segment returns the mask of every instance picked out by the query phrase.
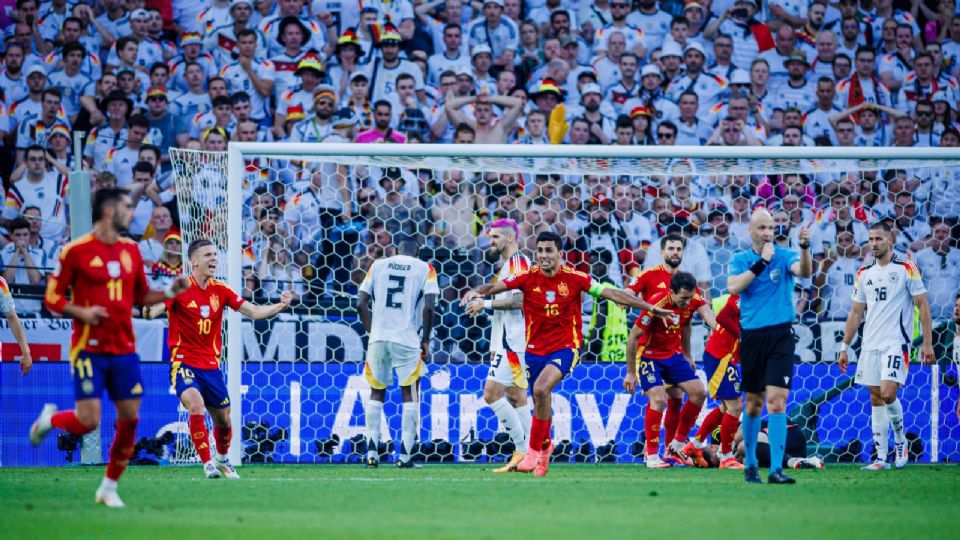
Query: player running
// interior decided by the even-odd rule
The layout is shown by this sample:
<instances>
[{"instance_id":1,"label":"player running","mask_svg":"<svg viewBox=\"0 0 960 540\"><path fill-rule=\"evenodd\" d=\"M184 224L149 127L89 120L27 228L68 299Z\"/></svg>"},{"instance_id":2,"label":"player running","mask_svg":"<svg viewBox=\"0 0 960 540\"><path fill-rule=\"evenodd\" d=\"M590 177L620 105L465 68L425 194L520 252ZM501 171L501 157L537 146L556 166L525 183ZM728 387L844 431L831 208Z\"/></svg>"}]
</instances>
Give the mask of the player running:
<instances>
[{"instance_id":1,"label":"player running","mask_svg":"<svg viewBox=\"0 0 960 540\"><path fill-rule=\"evenodd\" d=\"M524 316L522 311L523 297L519 291L511 290L499 294L491 300L484 300L470 290L460 303L466 306L466 314L477 315L485 308L493 310L491 337L491 365L484 387L484 398L515 445L516 450L504 466L493 470L494 473L513 472L527 451L527 439L532 421L531 408L527 401L527 388L525 354L526 342ZM518 227L513 219L500 219L490 224L488 235L491 241L488 253L499 258L501 266L494 281L502 281L529 271L530 261L519 249L517 242Z\"/></svg>"},{"instance_id":2,"label":"player running","mask_svg":"<svg viewBox=\"0 0 960 540\"><path fill-rule=\"evenodd\" d=\"M416 439L419 417L419 379L429 352L429 343L432 331L435 303L439 290L436 274L431 265L416 258L420 247L413 238L399 241L399 254L373 262L361 285L358 297L358 311L362 324L369 334L366 363L364 374L371 387L370 397L365 407L365 434L367 446L366 466L370 468L378 467L381 418L386 389L393 381L393 370L397 373L402 396L401 447L397 467L402 468L415 468L410 456ZM373 302L372 312L370 306L371 298Z\"/></svg>"},{"instance_id":3,"label":"player running","mask_svg":"<svg viewBox=\"0 0 960 540\"><path fill-rule=\"evenodd\" d=\"M140 401L144 392L131 315L134 305L148 306L172 298L187 288L187 277L177 277L164 291L150 289L147 283L142 258L136 242L120 236L120 232L128 229L133 213L133 201L125 190L114 188L97 190L93 203L93 231L69 243L61 250L58 265L47 285L45 303L48 310L74 318L70 361L77 409L58 412L55 405L47 404L31 428L30 439L37 446L53 426L78 436L96 429L100 422L102 394L105 388L117 411L116 429L104 478L96 492L95 500L113 509L125 506L117 493L117 483L133 454Z\"/></svg>"},{"instance_id":4,"label":"player running","mask_svg":"<svg viewBox=\"0 0 960 540\"><path fill-rule=\"evenodd\" d=\"M8 284L4 278L0 275L0 310L5 314L9 328L20 348L21 354L19 361L21 376L26 376L32 367L32 359L31 352L22 325L16 312L16 308L14 299L11 294Z\"/></svg>"},{"instance_id":5,"label":"player running","mask_svg":"<svg viewBox=\"0 0 960 540\"><path fill-rule=\"evenodd\" d=\"M234 479L240 478L227 457L232 435L230 412L231 404L223 375L219 368L222 345L222 324L225 306L253 319L260 320L274 316L289 307L293 295L287 291L281 293L279 303L261 306L250 304L224 283L214 278L218 262L218 250L210 239L199 239L190 244L187 255L192 267L188 289L176 297L150 309L149 317L155 317L167 309L169 320L168 345L171 352L171 383L188 414L191 439L203 465L205 476L211 479L223 477ZM206 408L214 422L214 439L217 452L212 461L204 412Z\"/></svg>"},{"instance_id":6,"label":"player running","mask_svg":"<svg viewBox=\"0 0 960 540\"><path fill-rule=\"evenodd\" d=\"M534 472L535 476L547 475L553 444L550 437L551 419L551 390L577 365L582 341L582 293L611 300L623 306L651 310L656 316L668 316L669 312L642 301L626 291L594 282L590 276L562 263L562 238L554 232L542 232L537 236L536 247L537 264L528 271L503 281L485 284L475 290L476 295L483 297L511 290L520 290L523 294L523 310L525 318L527 340L526 353L528 383L533 385L534 411L527 452L517 467L518 472Z\"/></svg>"},{"instance_id":7,"label":"player running","mask_svg":"<svg viewBox=\"0 0 960 540\"><path fill-rule=\"evenodd\" d=\"M888 429L892 425L895 442L895 465L897 469L905 467L909 458L909 449L903 423L903 408L897 396L899 387L905 383L908 369L910 339L914 306L918 307L923 335L923 343L920 353L922 360L929 365L933 360L931 312L919 269L913 262L894 253L892 249L891 229L885 223L877 223L870 226L868 241L874 260L859 269L856 276L850 312L846 321L845 332L838 359L841 370L846 373L848 362L848 349L857 333L866 310L860 358L857 364L855 383L869 387L872 410L872 430L877 455L874 461L861 470L888 470Z\"/></svg>"},{"instance_id":8,"label":"player running","mask_svg":"<svg viewBox=\"0 0 960 540\"><path fill-rule=\"evenodd\" d=\"M703 365L707 376L709 396L713 399L721 400L721 406L714 409L705 417L697 433L683 449L684 454L691 457L699 467L707 467L707 460L703 457L704 440L719 428L719 469L743 469L743 465L735 458L733 443L740 421L742 406L740 391L739 350L740 318L738 295L725 295L715 300L714 307L721 306L716 316L717 326L707 341L703 355Z\"/></svg>"},{"instance_id":9,"label":"player running","mask_svg":"<svg viewBox=\"0 0 960 540\"><path fill-rule=\"evenodd\" d=\"M704 299L698 294L696 280L693 275L685 272L678 272L670 279L670 289L652 296L649 301L655 306L669 311L671 315L666 321L646 312L641 313L629 335L626 348L627 370L623 384L624 389L633 394L639 385L648 396L649 404L644 420L646 439L646 467L657 469L671 467L659 456L660 428L666 401L665 383L679 387L689 398L681 410L673 442L666 448L675 458L687 464L692 464L682 450L697 419L705 399L705 389L697 376L691 354L691 321L695 312L709 318L709 310ZM639 371L637 367L638 348L640 359Z\"/></svg>"},{"instance_id":10,"label":"player running","mask_svg":"<svg viewBox=\"0 0 960 540\"><path fill-rule=\"evenodd\" d=\"M652 296L669 291L671 278L680 271L685 252L686 240L681 234L669 233L660 239L660 252L663 263L644 270L626 288L641 298L649 300ZM666 396L666 408L663 414L663 424L665 433L664 446L669 450L663 460L671 465L682 466L689 464L690 460L670 451L679 424L681 410L683 403L683 391L678 387L668 384L665 388ZM711 329L715 328L715 320L713 312L708 309L709 313L704 315L704 321ZM648 399L645 415L651 412L651 403ZM697 293L703 295L698 288Z\"/></svg>"}]
</instances>

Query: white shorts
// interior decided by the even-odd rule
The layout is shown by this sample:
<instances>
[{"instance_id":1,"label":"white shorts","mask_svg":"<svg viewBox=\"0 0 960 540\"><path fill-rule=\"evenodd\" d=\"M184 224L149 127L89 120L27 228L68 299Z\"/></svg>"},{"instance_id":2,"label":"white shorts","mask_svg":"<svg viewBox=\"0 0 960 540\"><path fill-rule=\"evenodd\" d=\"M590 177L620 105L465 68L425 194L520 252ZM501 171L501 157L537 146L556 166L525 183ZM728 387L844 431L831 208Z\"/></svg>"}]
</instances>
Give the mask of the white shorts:
<instances>
[{"instance_id":1,"label":"white shorts","mask_svg":"<svg viewBox=\"0 0 960 540\"><path fill-rule=\"evenodd\" d=\"M371 387L378 390L387 388L393 384L393 371L396 371L400 386L409 386L418 380L422 372L423 363L420 349L407 347L396 343L384 341L369 343L364 374Z\"/></svg>"},{"instance_id":2,"label":"white shorts","mask_svg":"<svg viewBox=\"0 0 960 540\"><path fill-rule=\"evenodd\" d=\"M909 348L905 346L889 346L889 347L862 352L858 360L855 381L859 385L876 387L881 385L881 381L892 381L897 383L901 386L905 384L908 371L909 355Z\"/></svg>"},{"instance_id":3,"label":"white shorts","mask_svg":"<svg viewBox=\"0 0 960 540\"><path fill-rule=\"evenodd\" d=\"M493 351L491 354L491 362L487 377L487 380L491 380L506 387L514 387L525 389L529 386L526 377L525 352L515 352L507 350L508 351Z\"/></svg>"}]
</instances>

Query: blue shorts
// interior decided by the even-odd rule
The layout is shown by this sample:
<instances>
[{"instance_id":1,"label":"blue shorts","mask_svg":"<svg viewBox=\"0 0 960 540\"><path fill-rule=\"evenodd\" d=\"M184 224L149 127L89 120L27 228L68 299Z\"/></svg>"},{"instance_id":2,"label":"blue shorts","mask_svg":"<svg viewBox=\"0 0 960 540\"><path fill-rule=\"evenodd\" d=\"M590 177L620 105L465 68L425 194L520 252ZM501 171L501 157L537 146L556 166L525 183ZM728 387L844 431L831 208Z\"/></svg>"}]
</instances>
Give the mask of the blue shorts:
<instances>
[{"instance_id":1,"label":"blue shorts","mask_svg":"<svg viewBox=\"0 0 960 540\"><path fill-rule=\"evenodd\" d=\"M561 349L545 355L539 355L528 352L525 355L527 370L528 385L531 388L543 370L548 365L552 365L559 369L563 377L566 377L579 362L579 351L576 349Z\"/></svg>"},{"instance_id":2,"label":"blue shorts","mask_svg":"<svg viewBox=\"0 0 960 540\"><path fill-rule=\"evenodd\" d=\"M644 392L658 386L671 385L677 385L690 380L697 379L696 373L681 353L665 359L654 359L641 356L638 376L641 387Z\"/></svg>"},{"instance_id":3,"label":"blue shorts","mask_svg":"<svg viewBox=\"0 0 960 540\"><path fill-rule=\"evenodd\" d=\"M171 367L171 384L174 388L178 397L189 388L194 388L199 391L204 401L205 406L218 409L230 407L229 395L222 372L218 369L200 369L187 366L179 362L172 362Z\"/></svg>"},{"instance_id":4,"label":"blue shorts","mask_svg":"<svg viewBox=\"0 0 960 540\"><path fill-rule=\"evenodd\" d=\"M741 380L738 366L732 363L730 354L722 359L718 359L709 353L704 351L703 358L703 363L707 378L710 398L723 400L739 398L741 394L740 387Z\"/></svg>"},{"instance_id":5,"label":"blue shorts","mask_svg":"<svg viewBox=\"0 0 960 540\"><path fill-rule=\"evenodd\" d=\"M142 398L144 391L140 368L140 357L135 353L120 355L104 354L81 351L77 357L71 363L71 372L74 384L75 397L77 401L88 399L100 399L105 388L110 399L115 402L129 399Z\"/></svg>"}]
</instances>

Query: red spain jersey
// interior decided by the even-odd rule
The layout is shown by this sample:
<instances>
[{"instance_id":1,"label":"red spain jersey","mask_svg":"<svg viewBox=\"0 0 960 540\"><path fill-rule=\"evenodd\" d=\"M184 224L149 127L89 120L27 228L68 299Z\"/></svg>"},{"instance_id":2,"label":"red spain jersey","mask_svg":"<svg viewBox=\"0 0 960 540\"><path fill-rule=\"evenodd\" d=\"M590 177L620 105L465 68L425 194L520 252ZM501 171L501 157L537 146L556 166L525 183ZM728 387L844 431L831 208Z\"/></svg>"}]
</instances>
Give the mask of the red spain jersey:
<instances>
[{"instance_id":1,"label":"red spain jersey","mask_svg":"<svg viewBox=\"0 0 960 540\"><path fill-rule=\"evenodd\" d=\"M626 288L638 296L647 301L656 294L669 290L670 282L673 274L669 272L664 264L649 268L640 273Z\"/></svg>"},{"instance_id":2,"label":"red spain jersey","mask_svg":"<svg viewBox=\"0 0 960 540\"><path fill-rule=\"evenodd\" d=\"M656 317L648 311L642 311L634 325L644 330L644 335L640 340L640 349L637 355L656 360L669 358L677 354L682 354L682 331L690 322L695 312L706 303L699 293L695 294L686 308L678 308L672 303L669 291L656 294L645 300L655 306L670 310L677 316L670 321L666 321L661 317Z\"/></svg>"},{"instance_id":3,"label":"red spain jersey","mask_svg":"<svg viewBox=\"0 0 960 540\"><path fill-rule=\"evenodd\" d=\"M735 364L739 362L739 348L740 342L739 338L740 337L718 323L716 330L710 336L705 346L705 351L717 359L722 359L728 355L731 355L731 362ZM739 295L730 295L725 304L717 315L718 321L722 318L739 326L740 315L739 306Z\"/></svg>"},{"instance_id":4,"label":"red spain jersey","mask_svg":"<svg viewBox=\"0 0 960 540\"><path fill-rule=\"evenodd\" d=\"M61 250L57 267L48 282L45 297L45 305L53 312L61 312L68 301L80 307L99 306L105 307L109 315L94 326L74 320L70 356L72 361L81 351L117 355L137 352L132 321L132 310L135 305L141 305L145 295L149 290L144 271L144 266L137 243L127 238L120 238L113 244L104 243L92 232L69 243Z\"/></svg>"},{"instance_id":5,"label":"red spain jersey","mask_svg":"<svg viewBox=\"0 0 960 540\"><path fill-rule=\"evenodd\" d=\"M216 369L219 365L222 343L222 320L225 306L236 310L244 303L244 299L224 283L211 278L205 288L201 288L194 278L190 275L190 285L186 291L166 302L169 321L168 345L171 350L171 362L180 362L190 367L201 369Z\"/></svg>"},{"instance_id":6,"label":"red spain jersey","mask_svg":"<svg viewBox=\"0 0 960 540\"><path fill-rule=\"evenodd\" d=\"M544 276L539 265L534 265L526 272L507 278L503 282L508 288L521 290L523 294L523 309L526 327L527 351L534 354L543 355L562 349L578 349L582 342L582 293L588 292L593 283L592 277L563 263L553 277Z\"/></svg>"}]
</instances>

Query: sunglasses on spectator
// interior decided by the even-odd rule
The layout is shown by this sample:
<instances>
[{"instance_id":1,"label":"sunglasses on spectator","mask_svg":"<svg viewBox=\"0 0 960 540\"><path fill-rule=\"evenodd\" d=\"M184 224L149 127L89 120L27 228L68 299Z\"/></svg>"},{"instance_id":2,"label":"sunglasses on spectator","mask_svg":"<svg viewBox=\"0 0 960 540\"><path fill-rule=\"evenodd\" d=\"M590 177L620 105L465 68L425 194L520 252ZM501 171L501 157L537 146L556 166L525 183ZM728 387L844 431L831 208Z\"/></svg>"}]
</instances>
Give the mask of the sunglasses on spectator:
<instances>
[{"instance_id":1,"label":"sunglasses on spectator","mask_svg":"<svg viewBox=\"0 0 960 540\"><path fill-rule=\"evenodd\" d=\"M629 7L629 4L625 3L612 3L610 4L611 8L625 8Z\"/></svg>"},{"instance_id":2,"label":"sunglasses on spectator","mask_svg":"<svg viewBox=\"0 0 960 540\"><path fill-rule=\"evenodd\" d=\"M916 112L917 117L918 116L931 116L935 113L931 110L919 110L919 108Z\"/></svg>"},{"instance_id":3,"label":"sunglasses on spectator","mask_svg":"<svg viewBox=\"0 0 960 540\"><path fill-rule=\"evenodd\" d=\"M369 196L362 197L358 197L358 202L361 203L365 203L370 202L376 200L376 196L374 195L367 195Z\"/></svg>"},{"instance_id":4,"label":"sunglasses on spectator","mask_svg":"<svg viewBox=\"0 0 960 540\"><path fill-rule=\"evenodd\" d=\"M675 136L671 133L667 132L658 132L657 134L658 138L672 138Z\"/></svg>"}]
</instances>

